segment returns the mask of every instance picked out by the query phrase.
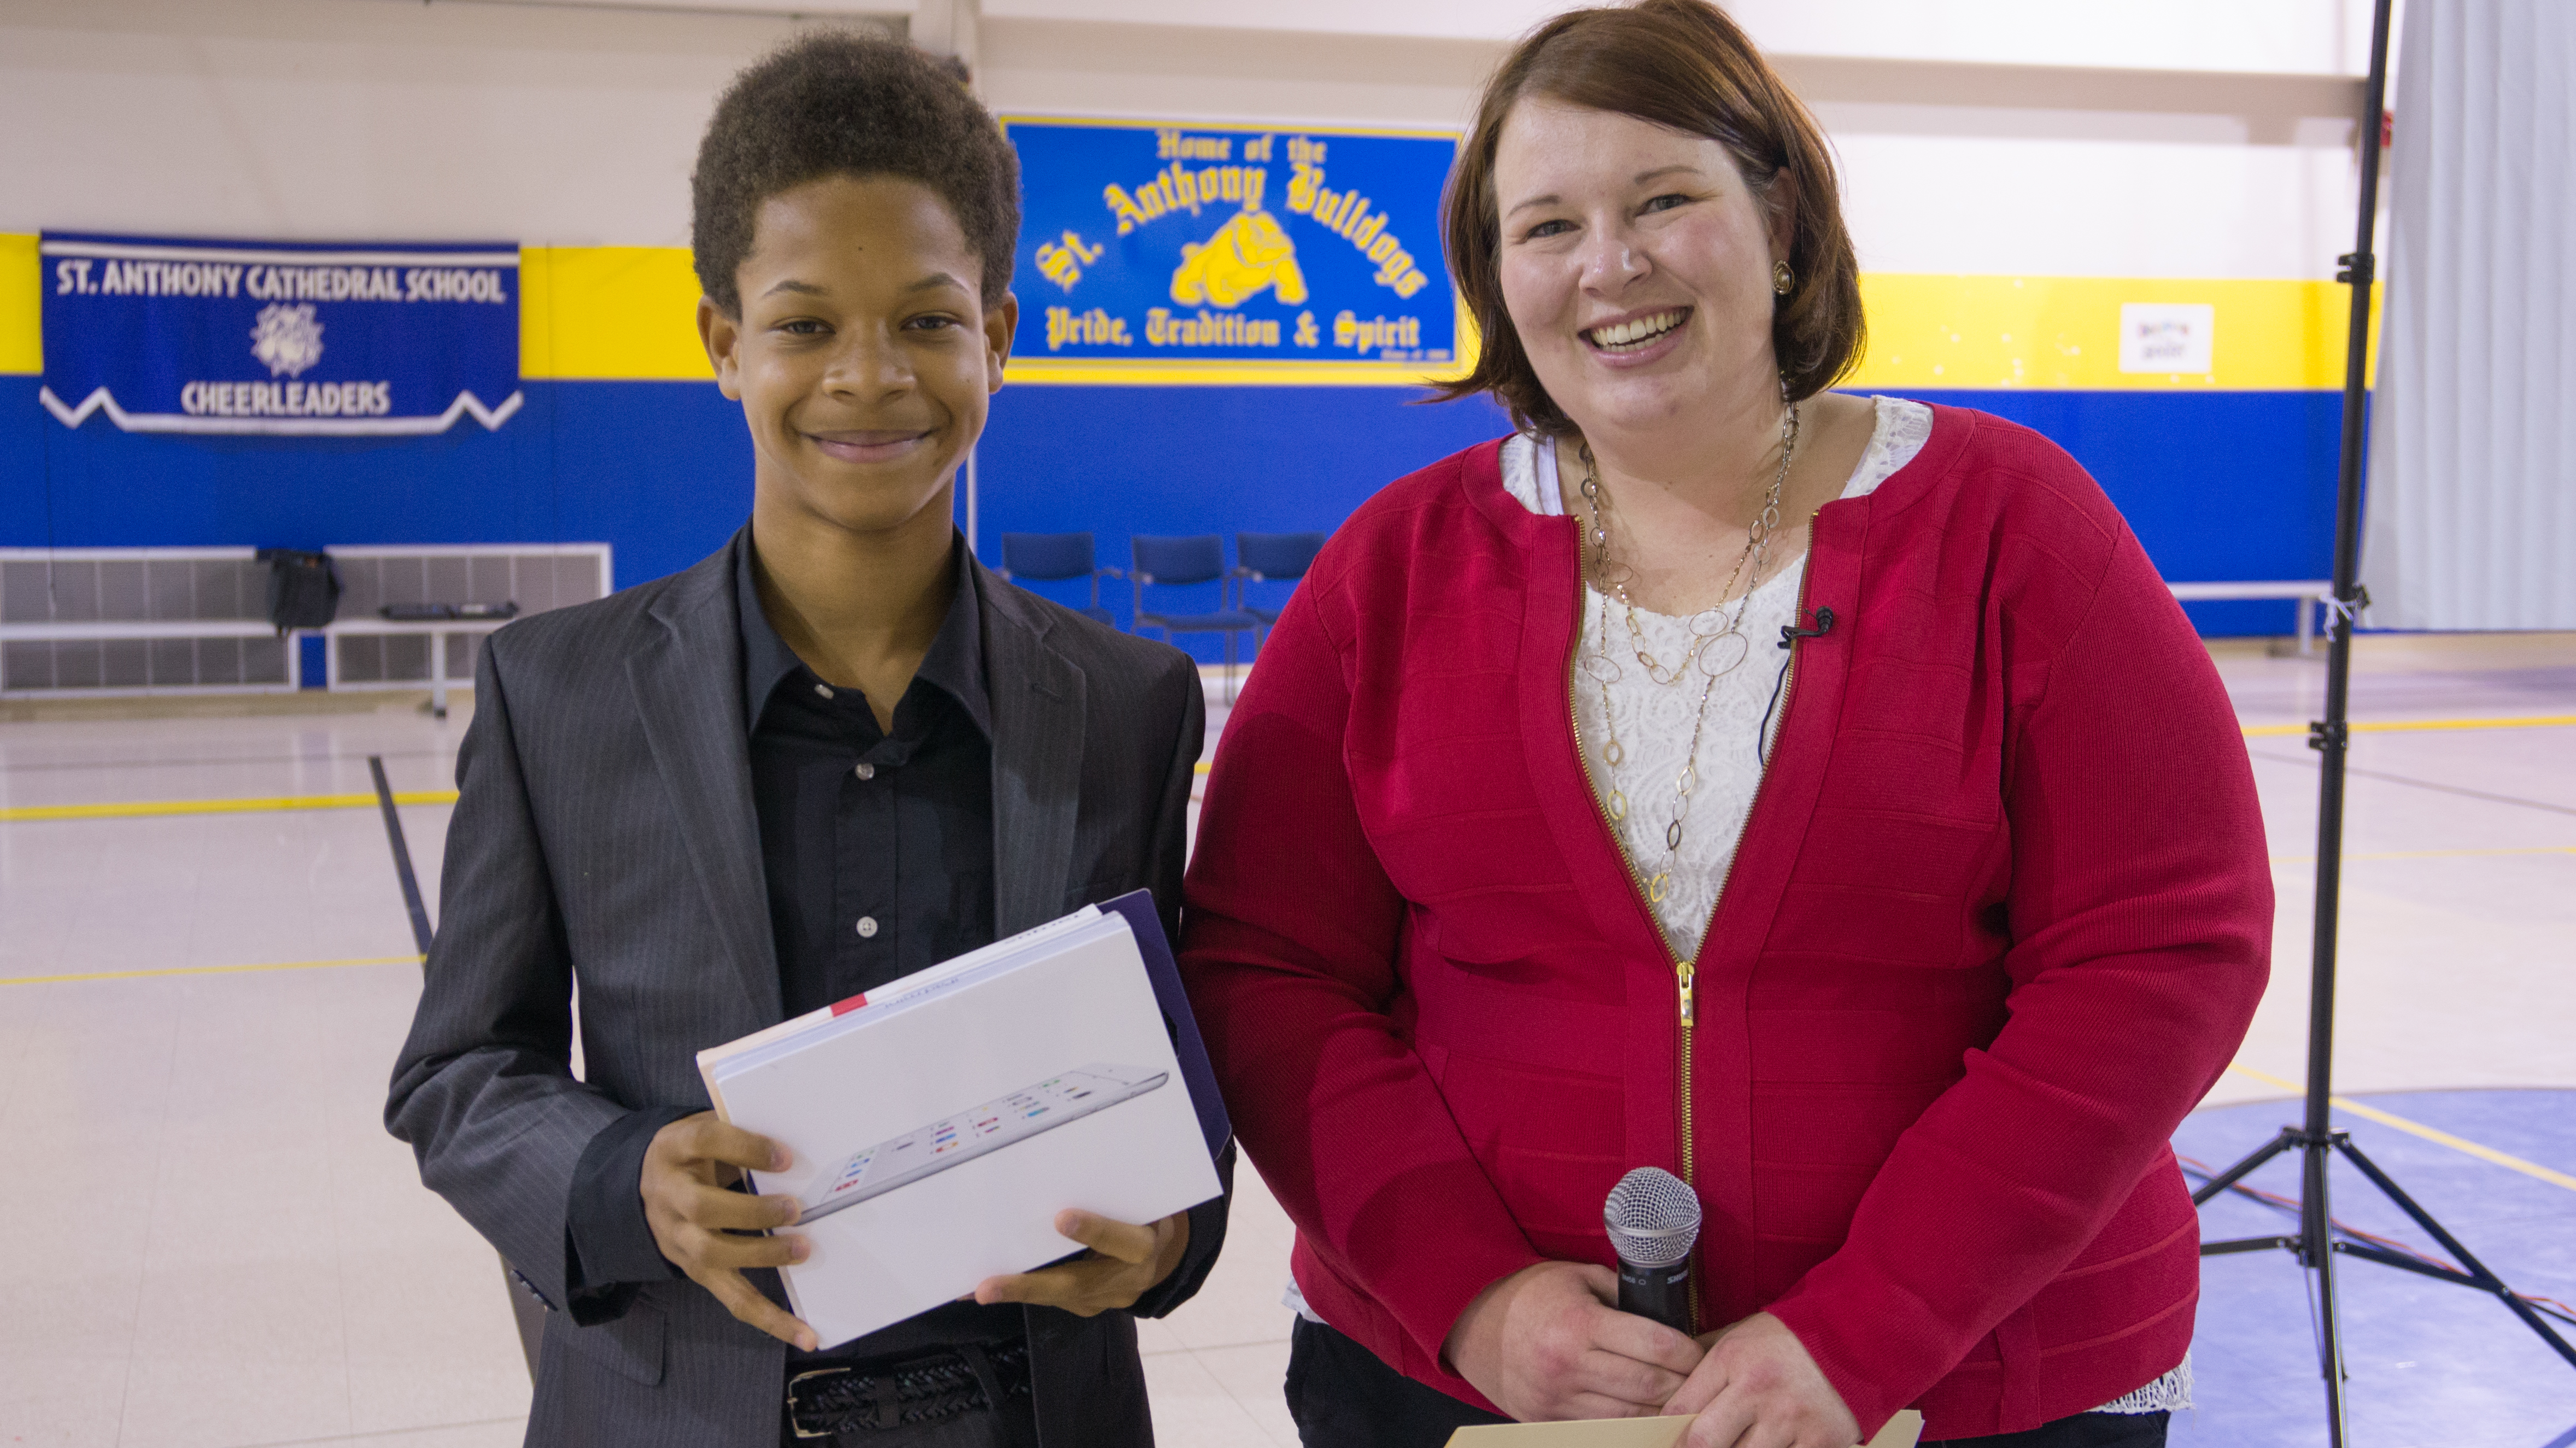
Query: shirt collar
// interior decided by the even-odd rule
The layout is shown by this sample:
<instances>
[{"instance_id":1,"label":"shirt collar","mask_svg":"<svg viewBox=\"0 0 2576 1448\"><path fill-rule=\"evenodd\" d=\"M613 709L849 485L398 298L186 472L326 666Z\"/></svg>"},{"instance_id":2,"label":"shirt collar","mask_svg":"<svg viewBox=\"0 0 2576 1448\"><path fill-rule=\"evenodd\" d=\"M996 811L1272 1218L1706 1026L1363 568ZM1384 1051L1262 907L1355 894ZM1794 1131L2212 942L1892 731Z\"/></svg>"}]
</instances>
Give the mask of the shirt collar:
<instances>
[{"instance_id":1,"label":"shirt collar","mask_svg":"<svg viewBox=\"0 0 2576 1448\"><path fill-rule=\"evenodd\" d=\"M973 562L960 535L951 534L956 581L946 616L915 677L941 690L961 706L989 741L992 733L990 702L983 661L980 604L972 575ZM755 728L778 684L805 669L803 661L788 647L766 617L758 595L752 538L747 525L741 533L734 568L743 661L743 694L747 728Z\"/></svg>"}]
</instances>

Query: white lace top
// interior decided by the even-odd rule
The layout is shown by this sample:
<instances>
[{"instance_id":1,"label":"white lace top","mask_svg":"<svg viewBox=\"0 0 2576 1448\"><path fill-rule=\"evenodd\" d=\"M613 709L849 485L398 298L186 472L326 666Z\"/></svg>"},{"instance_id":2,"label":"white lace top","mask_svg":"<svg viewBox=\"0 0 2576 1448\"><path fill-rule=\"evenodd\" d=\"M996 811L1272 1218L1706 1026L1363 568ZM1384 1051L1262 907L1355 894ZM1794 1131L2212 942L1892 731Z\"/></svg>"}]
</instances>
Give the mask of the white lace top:
<instances>
[{"instance_id":1,"label":"white lace top","mask_svg":"<svg viewBox=\"0 0 2576 1448\"><path fill-rule=\"evenodd\" d=\"M1653 909L1672 949L1685 960L1697 954L1745 825L1780 716L1773 702L1789 655L1777 646L1795 617L1806 558L1802 556L1768 562L1741 619L1742 651L1726 640L1702 649L1714 667L1742 653L1710 693L1685 826L1666 890ZM1624 608L1587 586L1573 702L1587 771L1604 804L1623 796L1627 808L1617 832L1641 879L1650 879L1667 864L1666 831L1673 818L1674 782L1686 762L1699 698L1698 678L1658 685L1635 660ZM1879 396L1871 441L1839 498L1864 497L1914 458L1931 436L1932 412L1921 403ZM1500 457L1504 487L1531 512L1554 517L1568 513L1553 448L1530 436L1507 440ZM2186 1409L2192 1402L2192 1365L2188 1355L2176 1369L2095 1411L2135 1414ZM1637 610L1639 642L1668 668L1683 658L1691 642L1693 620ZM1603 747L1614 732L1623 752L1620 765L1605 762ZM1606 624L1610 670L1595 664ZM1291 1305L1305 1309L1291 1284Z\"/></svg>"},{"instance_id":2,"label":"white lace top","mask_svg":"<svg viewBox=\"0 0 2576 1448\"><path fill-rule=\"evenodd\" d=\"M1804 555L1768 560L1738 630L1744 643L1724 638L1702 647L1702 667L1725 669L1708 699L1688 810L1670 881L1654 909L1674 952L1685 960L1697 954L1763 772L1763 762L1779 713L1772 705L1790 655L1777 646L1797 607L1805 561ZM1702 682L1697 672L1668 685L1656 683L1635 659L1624 608L1597 590L1587 588L1573 699L1586 767L1598 796L1613 812L1626 803L1617 831L1642 881L1667 867L1666 837L1676 803L1674 784L1687 762ZM1932 414L1922 403L1880 397L1871 441L1840 498L1863 497L1913 459L1931 435ZM1500 458L1504 487L1531 512L1551 516L1568 512L1552 446L1523 435L1506 441ZM1694 620L1638 610L1639 643L1669 668L1690 648ZM1604 749L1614 736L1623 756L1616 768L1605 761ZM1703 615L1698 625L1704 632L1723 620ZM1606 630L1608 667L1599 660Z\"/></svg>"}]
</instances>

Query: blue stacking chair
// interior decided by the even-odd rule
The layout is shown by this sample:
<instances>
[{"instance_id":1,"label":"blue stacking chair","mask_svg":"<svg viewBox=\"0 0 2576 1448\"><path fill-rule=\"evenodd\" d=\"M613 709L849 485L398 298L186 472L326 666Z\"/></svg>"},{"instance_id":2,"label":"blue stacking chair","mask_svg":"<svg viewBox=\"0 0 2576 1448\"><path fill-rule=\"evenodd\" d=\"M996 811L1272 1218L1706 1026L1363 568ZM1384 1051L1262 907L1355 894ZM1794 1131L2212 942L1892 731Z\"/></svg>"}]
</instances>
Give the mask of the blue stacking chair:
<instances>
[{"instance_id":1,"label":"blue stacking chair","mask_svg":"<svg viewBox=\"0 0 2576 1448\"><path fill-rule=\"evenodd\" d=\"M1100 576L1124 576L1117 568L1096 566L1093 534L1087 532L1047 534L1005 532L1002 536L1002 567L998 572L1004 580L1056 581L1086 577L1090 583L1090 603L1076 611L1115 628L1114 615L1100 603Z\"/></svg>"},{"instance_id":2,"label":"blue stacking chair","mask_svg":"<svg viewBox=\"0 0 2576 1448\"><path fill-rule=\"evenodd\" d=\"M1238 608L1254 617L1261 626L1255 633L1255 653L1269 628L1276 624L1281 610L1256 606L1248 601L1248 584L1255 582L1294 582L1303 578L1329 535L1319 532L1276 534L1238 532L1235 536L1237 598Z\"/></svg>"},{"instance_id":3,"label":"blue stacking chair","mask_svg":"<svg viewBox=\"0 0 2576 1448\"><path fill-rule=\"evenodd\" d=\"M1175 633L1215 632L1223 634L1228 703L1232 701L1237 635L1259 629L1261 621L1249 611L1227 606L1231 582L1220 537L1212 534L1183 537L1133 536L1131 580L1135 602L1135 630L1141 634L1150 628L1160 630L1168 643ZM1210 583L1218 584L1218 608L1212 612L1182 614L1148 611L1146 591L1150 587L1177 587Z\"/></svg>"}]
</instances>

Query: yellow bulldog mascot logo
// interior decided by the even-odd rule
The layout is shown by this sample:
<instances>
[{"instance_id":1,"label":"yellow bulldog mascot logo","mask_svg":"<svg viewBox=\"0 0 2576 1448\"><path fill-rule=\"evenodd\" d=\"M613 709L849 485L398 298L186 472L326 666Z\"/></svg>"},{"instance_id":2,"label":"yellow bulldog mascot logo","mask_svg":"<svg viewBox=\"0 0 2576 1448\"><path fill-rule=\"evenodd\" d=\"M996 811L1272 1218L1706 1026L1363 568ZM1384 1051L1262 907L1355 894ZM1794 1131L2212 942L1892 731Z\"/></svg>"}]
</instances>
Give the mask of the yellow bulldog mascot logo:
<instances>
[{"instance_id":1,"label":"yellow bulldog mascot logo","mask_svg":"<svg viewBox=\"0 0 2576 1448\"><path fill-rule=\"evenodd\" d=\"M1287 305L1302 304L1309 294L1292 244L1275 218L1265 212L1246 209L1229 220L1204 244L1184 244L1184 260L1173 275L1170 294L1175 302L1185 305L1211 304L1230 309L1259 292L1275 286L1278 301Z\"/></svg>"}]
</instances>

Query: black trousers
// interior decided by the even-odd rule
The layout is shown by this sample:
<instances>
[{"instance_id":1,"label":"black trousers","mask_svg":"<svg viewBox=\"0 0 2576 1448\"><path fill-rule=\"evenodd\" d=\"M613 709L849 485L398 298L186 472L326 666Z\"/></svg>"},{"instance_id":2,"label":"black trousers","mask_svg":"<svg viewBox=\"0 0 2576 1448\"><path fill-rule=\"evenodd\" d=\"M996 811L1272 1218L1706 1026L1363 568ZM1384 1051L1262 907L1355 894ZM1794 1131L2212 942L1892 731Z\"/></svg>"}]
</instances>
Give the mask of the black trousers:
<instances>
[{"instance_id":1,"label":"black trousers","mask_svg":"<svg viewBox=\"0 0 2576 1448\"><path fill-rule=\"evenodd\" d=\"M1304 1448L1441 1448L1457 1428L1510 1422L1396 1373L1361 1344L1334 1329L1300 1318L1295 1324L1284 1393ZM2065 1417L2021 1433L1925 1442L1919 1448L2164 1448L2167 1413L2130 1415L2091 1413Z\"/></svg>"}]
</instances>

